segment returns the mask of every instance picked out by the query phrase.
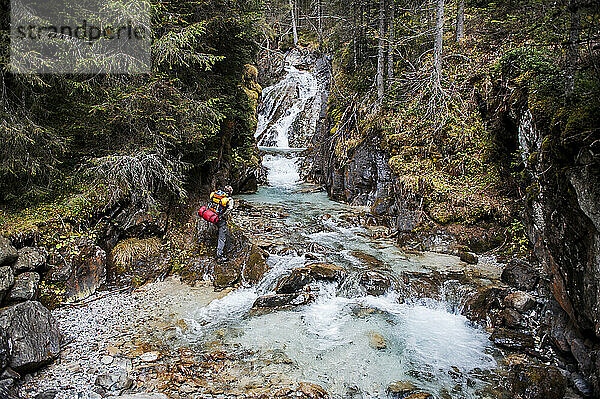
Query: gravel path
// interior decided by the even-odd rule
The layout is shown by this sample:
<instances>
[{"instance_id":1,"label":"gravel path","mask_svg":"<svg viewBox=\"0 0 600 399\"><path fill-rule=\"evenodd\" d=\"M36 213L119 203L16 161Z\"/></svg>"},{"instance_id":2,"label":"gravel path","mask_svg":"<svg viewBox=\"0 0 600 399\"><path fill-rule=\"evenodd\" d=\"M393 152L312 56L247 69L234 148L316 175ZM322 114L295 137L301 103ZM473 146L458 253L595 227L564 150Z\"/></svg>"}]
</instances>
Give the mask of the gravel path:
<instances>
[{"instance_id":1,"label":"gravel path","mask_svg":"<svg viewBox=\"0 0 600 399\"><path fill-rule=\"evenodd\" d=\"M101 293L83 306L64 306L52 312L58 322L65 341L60 359L44 369L26 377L20 384L20 394L26 398L34 398L38 393L50 390L58 390L57 398L96 399L102 397L95 391L102 389L95 383L99 377L104 386L113 386L102 393L109 396L116 395L125 387L142 384L136 377L136 367L142 360L141 355L152 357L156 352L152 350L165 344L167 340L174 339L175 326L179 316L192 307L205 306L214 299L224 296L226 292L214 292L211 284L203 284L197 287L189 287L175 278L169 278L164 281L149 284L131 293Z\"/></svg>"}]
</instances>

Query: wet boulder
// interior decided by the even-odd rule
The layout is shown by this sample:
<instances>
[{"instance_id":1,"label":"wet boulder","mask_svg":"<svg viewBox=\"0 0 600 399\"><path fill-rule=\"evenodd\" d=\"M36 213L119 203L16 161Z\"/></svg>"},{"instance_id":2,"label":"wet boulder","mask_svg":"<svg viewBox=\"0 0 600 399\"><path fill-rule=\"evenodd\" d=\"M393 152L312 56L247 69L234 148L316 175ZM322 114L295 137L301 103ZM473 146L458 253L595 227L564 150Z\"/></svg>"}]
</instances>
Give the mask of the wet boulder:
<instances>
[{"instance_id":1,"label":"wet boulder","mask_svg":"<svg viewBox=\"0 0 600 399\"><path fill-rule=\"evenodd\" d=\"M508 308L501 311L497 316L497 318L494 322L494 326L505 326L509 328L520 328L523 324L523 316L517 311L511 308Z\"/></svg>"},{"instance_id":2,"label":"wet boulder","mask_svg":"<svg viewBox=\"0 0 600 399\"><path fill-rule=\"evenodd\" d=\"M304 254L305 259L310 260L316 261L320 259L319 255L309 252Z\"/></svg>"},{"instance_id":3,"label":"wet boulder","mask_svg":"<svg viewBox=\"0 0 600 399\"><path fill-rule=\"evenodd\" d=\"M12 353L10 357L9 366L19 373L32 371L51 362L59 356L61 335L59 331L58 324L50 312L38 302L32 301L27 301L0 310L0 328L6 331L10 337L12 345Z\"/></svg>"},{"instance_id":4,"label":"wet boulder","mask_svg":"<svg viewBox=\"0 0 600 399\"><path fill-rule=\"evenodd\" d=\"M106 274L106 252L99 247L94 245L89 245L83 247L78 255L73 258L72 265L72 272L66 282L66 294L67 301L72 302L78 301L86 298L94 294L99 287L105 282Z\"/></svg>"},{"instance_id":5,"label":"wet boulder","mask_svg":"<svg viewBox=\"0 0 600 399\"><path fill-rule=\"evenodd\" d=\"M395 398L403 398L408 394L416 390L416 386L412 382L408 381L397 381L392 383L388 386L387 391L389 395Z\"/></svg>"},{"instance_id":6,"label":"wet boulder","mask_svg":"<svg viewBox=\"0 0 600 399\"><path fill-rule=\"evenodd\" d=\"M5 265L11 264L16 261L18 257L18 253L16 249L12 245L10 241L6 238L0 237L0 266Z\"/></svg>"},{"instance_id":7,"label":"wet boulder","mask_svg":"<svg viewBox=\"0 0 600 399\"><path fill-rule=\"evenodd\" d=\"M369 332L369 345L374 349L381 350L387 348L387 344L385 338L380 334L375 332L371 332L370 334Z\"/></svg>"},{"instance_id":8,"label":"wet boulder","mask_svg":"<svg viewBox=\"0 0 600 399\"><path fill-rule=\"evenodd\" d=\"M521 313L527 312L534 307L536 303L534 298L530 295L526 293L521 291L517 291L508 295L504 298L504 302L506 306L514 309Z\"/></svg>"},{"instance_id":9,"label":"wet boulder","mask_svg":"<svg viewBox=\"0 0 600 399\"><path fill-rule=\"evenodd\" d=\"M15 282L12 288L9 292L6 299L10 302L22 302L37 299L39 290L40 276L38 273L32 272L26 272L19 275L15 278Z\"/></svg>"},{"instance_id":10,"label":"wet boulder","mask_svg":"<svg viewBox=\"0 0 600 399\"><path fill-rule=\"evenodd\" d=\"M508 290L498 287L491 286L481 288L467 299L462 313L471 321L483 322L487 321L493 310L503 309L504 305L503 302L505 297L508 295Z\"/></svg>"},{"instance_id":11,"label":"wet boulder","mask_svg":"<svg viewBox=\"0 0 600 399\"><path fill-rule=\"evenodd\" d=\"M46 263L46 255L38 249L29 247L25 247L18 251L18 257L17 261L13 265L14 273L31 272L38 271L44 267Z\"/></svg>"},{"instance_id":12,"label":"wet boulder","mask_svg":"<svg viewBox=\"0 0 600 399\"><path fill-rule=\"evenodd\" d=\"M268 253L256 245L251 245L249 249L248 254L245 258L244 266L243 271L243 277L245 281L252 283L256 283L260 281L264 275L268 270L267 257L268 259Z\"/></svg>"},{"instance_id":13,"label":"wet boulder","mask_svg":"<svg viewBox=\"0 0 600 399\"><path fill-rule=\"evenodd\" d=\"M565 396L566 382L564 377L558 369L549 365L518 364L511 367L509 375L510 390L518 397L524 399L561 399Z\"/></svg>"},{"instance_id":14,"label":"wet boulder","mask_svg":"<svg viewBox=\"0 0 600 399\"><path fill-rule=\"evenodd\" d=\"M268 253L259 246L252 243L239 227L232 223L228 223L228 227L226 231L226 241L224 249L224 255L227 259L227 261L215 263L212 272L213 283L216 289L221 289L235 285L242 281L253 283L258 282L268 270L268 262L267 264ZM200 219L198 226L198 239L201 244L216 251L211 253L216 257L216 252L218 232L215 226Z\"/></svg>"},{"instance_id":15,"label":"wet boulder","mask_svg":"<svg viewBox=\"0 0 600 399\"><path fill-rule=\"evenodd\" d=\"M290 294L275 294L262 296L256 299L253 305L253 309L268 308L276 308L288 306L296 306L308 304L310 302L314 299L313 295L306 293L292 293Z\"/></svg>"},{"instance_id":16,"label":"wet boulder","mask_svg":"<svg viewBox=\"0 0 600 399\"><path fill-rule=\"evenodd\" d=\"M392 283L391 278L380 272L376 271L369 270L371 271L365 271L362 275L360 281L361 286L364 287L368 295L378 296L383 294L391 287Z\"/></svg>"},{"instance_id":17,"label":"wet boulder","mask_svg":"<svg viewBox=\"0 0 600 399\"><path fill-rule=\"evenodd\" d=\"M503 328L495 328L489 339L499 346L509 349L517 350L521 350L534 349L534 340L532 336L524 333L509 329Z\"/></svg>"},{"instance_id":18,"label":"wet boulder","mask_svg":"<svg viewBox=\"0 0 600 399\"><path fill-rule=\"evenodd\" d=\"M289 274L280 279L277 285L276 290L277 294L288 294L300 291L307 285L313 281L313 277L309 268L296 268Z\"/></svg>"},{"instance_id":19,"label":"wet boulder","mask_svg":"<svg viewBox=\"0 0 600 399\"><path fill-rule=\"evenodd\" d=\"M283 277L279 282L276 289L276 293L292 293L300 291L307 285L314 281L322 280L331 281L338 281L347 273L343 267L328 263L314 263L303 267L293 269L291 273Z\"/></svg>"},{"instance_id":20,"label":"wet boulder","mask_svg":"<svg viewBox=\"0 0 600 399\"><path fill-rule=\"evenodd\" d=\"M338 281L342 279L346 272L344 268L340 266L328 263L312 263L305 267L308 268L311 275L315 280L334 280Z\"/></svg>"},{"instance_id":21,"label":"wet boulder","mask_svg":"<svg viewBox=\"0 0 600 399\"><path fill-rule=\"evenodd\" d=\"M465 251L459 251L458 255L459 255L460 260L468 264L477 264L478 262L478 258L474 253Z\"/></svg>"},{"instance_id":22,"label":"wet boulder","mask_svg":"<svg viewBox=\"0 0 600 399\"><path fill-rule=\"evenodd\" d=\"M301 398L314 399L329 399L330 395L323 388L318 385L312 383L304 382L300 382L298 387L298 391L302 394Z\"/></svg>"},{"instance_id":23,"label":"wet boulder","mask_svg":"<svg viewBox=\"0 0 600 399\"><path fill-rule=\"evenodd\" d=\"M0 302L1 302L14 284L14 274L12 268L9 266L0 267Z\"/></svg>"},{"instance_id":24,"label":"wet boulder","mask_svg":"<svg viewBox=\"0 0 600 399\"><path fill-rule=\"evenodd\" d=\"M238 266L234 265L230 262L223 262L214 264L213 275L213 284L216 289L222 289L233 286L239 282L241 278L241 272Z\"/></svg>"},{"instance_id":25,"label":"wet boulder","mask_svg":"<svg viewBox=\"0 0 600 399\"><path fill-rule=\"evenodd\" d=\"M520 290L529 291L533 290L536 286L540 277L538 271L527 262L519 260L511 260L505 267L501 275L501 279L503 282Z\"/></svg>"}]
</instances>

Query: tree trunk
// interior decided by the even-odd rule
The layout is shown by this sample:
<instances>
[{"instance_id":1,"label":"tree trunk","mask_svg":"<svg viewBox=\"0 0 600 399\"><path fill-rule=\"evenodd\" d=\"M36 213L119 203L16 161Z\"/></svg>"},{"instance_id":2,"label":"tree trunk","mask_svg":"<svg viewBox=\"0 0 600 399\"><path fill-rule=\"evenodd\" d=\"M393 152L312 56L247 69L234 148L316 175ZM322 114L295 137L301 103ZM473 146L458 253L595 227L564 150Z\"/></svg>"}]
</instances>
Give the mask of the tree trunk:
<instances>
[{"instance_id":1,"label":"tree trunk","mask_svg":"<svg viewBox=\"0 0 600 399\"><path fill-rule=\"evenodd\" d=\"M435 29L434 57L435 75L435 82L436 88L441 87L442 60L443 40L444 12L444 0L437 0L436 12Z\"/></svg>"},{"instance_id":2,"label":"tree trunk","mask_svg":"<svg viewBox=\"0 0 600 399\"><path fill-rule=\"evenodd\" d=\"M457 42L461 42L464 38L464 0L458 0L457 9L456 32L456 40Z\"/></svg>"},{"instance_id":3,"label":"tree trunk","mask_svg":"<svg viewBox=\"0 0 600 399\"><path fill-rule=\"evenodd\" d=\"M395 25L395 4L394 0L390 0L389 9L390 14L388 21L388 73L387 77L388 81L388 88L391 87L392 82L394 77L394 62L395 40L395 31L394 33Z\"/></svg>"},{"instance_id":4,"label":"tree trunk","mask_svg":"<svg viewBox=\"0 0 600 399\"><path fill-rule=\"evenodd\" d=\"M354 10L353 17L353 52L354 70L356 71L358 68L358 54L359 50L358 39L359 32L358 23L358 15L357 17L358 12L357 9L360 9L355 5L357 4L353 3L353 12Z\"/></svg>"},{"instance_id":5,"label":"tree trunk","mask_svg":"<svg viewBox=\"0 0 600 399\"><path fill-rule=\"evenodd\" d=\"M376 81L377 87L378 101L381 106L385 94L384 79L385 48L385 0L380 0L379 19L379 29L378 52L378 57L377 72Z\"/></svg>"},{"instance_id":6,"label":"tree trunk","mask_svg":"<svg viewBox=\"0 0 600 399\"><path fill-rule=\"evenodd\" d=\"M322 17L322 0L318 0L318 27L319 45L319 49L322 50L323 44L323 38Z\"/></svg>"},{"instance_id":7,"label":"tree trunk","mask_svg":"<svg viewBox=\"0 0 600 399\"><path fill-rule=\"evenodd\" d=\"M568 9L570 18L569 35L567 54L566 83L565 93L567 101L569 101L574 93L576 69L578 62L579 54L579 44L578 44L581 28L579 10L576 4L575 5L576 0L572 0L569 5Z\"/></svg>"},{"instance_id":8,"label":"tree trunk","mask_svg":"<svg viewBox=\"0 0 600 399\"><path fill-rule=\"evenodd\" d=\"M293 0L289 0L289 4L291 11L291 15L292 25L293 35L294 45L297 46L298 42L298 38L296 21L295 12L295 5Z\"/></svg>"}]
</instances>

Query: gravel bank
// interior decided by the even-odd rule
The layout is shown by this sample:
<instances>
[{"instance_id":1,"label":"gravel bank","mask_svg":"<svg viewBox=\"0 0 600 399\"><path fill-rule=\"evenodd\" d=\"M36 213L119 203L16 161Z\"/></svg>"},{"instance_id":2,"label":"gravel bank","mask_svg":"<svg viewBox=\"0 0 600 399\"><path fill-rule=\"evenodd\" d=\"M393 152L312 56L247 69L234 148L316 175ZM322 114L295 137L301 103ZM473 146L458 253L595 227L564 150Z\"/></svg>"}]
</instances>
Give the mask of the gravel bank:
<instances>
[{"instance_id":1,"label":"gravel bank","mask_svg":"<svg viewBox=\"0 0 600 399\"><path fill-rule=\"evenodd\" d=\"M70 398L89 399L101 397L97 392L103 384L106 396L117 395L126 387L137 387L144 391L143 382L137 380L139 365L143 360L143 354L152 358L154 351L174 339L175 326L180 316L192 307L205 306L213 300L225 296L227 291L215 292L210 283L194 287L183 284L176 278L169 278L164 281L149 284L131 293L116 292L110 293L104 292L80 306L64 306L52 312L58 322L65 341L60 359L44 369L25 378L20 385L20 394L26 398L34 398L38 393L50 390L58 390L57 399Z\"/></svg>"}]
</instances>

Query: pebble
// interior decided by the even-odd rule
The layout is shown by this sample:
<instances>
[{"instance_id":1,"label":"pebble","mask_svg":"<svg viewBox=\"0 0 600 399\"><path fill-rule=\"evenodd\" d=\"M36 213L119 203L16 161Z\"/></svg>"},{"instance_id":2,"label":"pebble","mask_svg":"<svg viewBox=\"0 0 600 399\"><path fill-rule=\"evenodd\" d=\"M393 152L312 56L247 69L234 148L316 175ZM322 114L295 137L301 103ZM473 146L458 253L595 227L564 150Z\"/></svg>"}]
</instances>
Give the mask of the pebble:
<instances>
[{"instance_id":1,"label":"pebble","mask_svg":"<svg viewBox=\"0 0 600 399\"><path fill-rule=\"evenodd\" d=\"M102 356L100 360L102 364L106 365L110 365L113 361L115 359L111 356L105 355L106 356Z\"/></svg>"},{"instance_id":2,"label":"pebble","mask_svg":"<svg viewBox=\"0 0 600 399\"><path fill-rule=\"evenodd\" d=\"M140 358L143 362L152 362L158 360L159 356L160 355L158 351L153 351L149 352L146 352L141 355Z\"/></svg>"}]
</instances>

